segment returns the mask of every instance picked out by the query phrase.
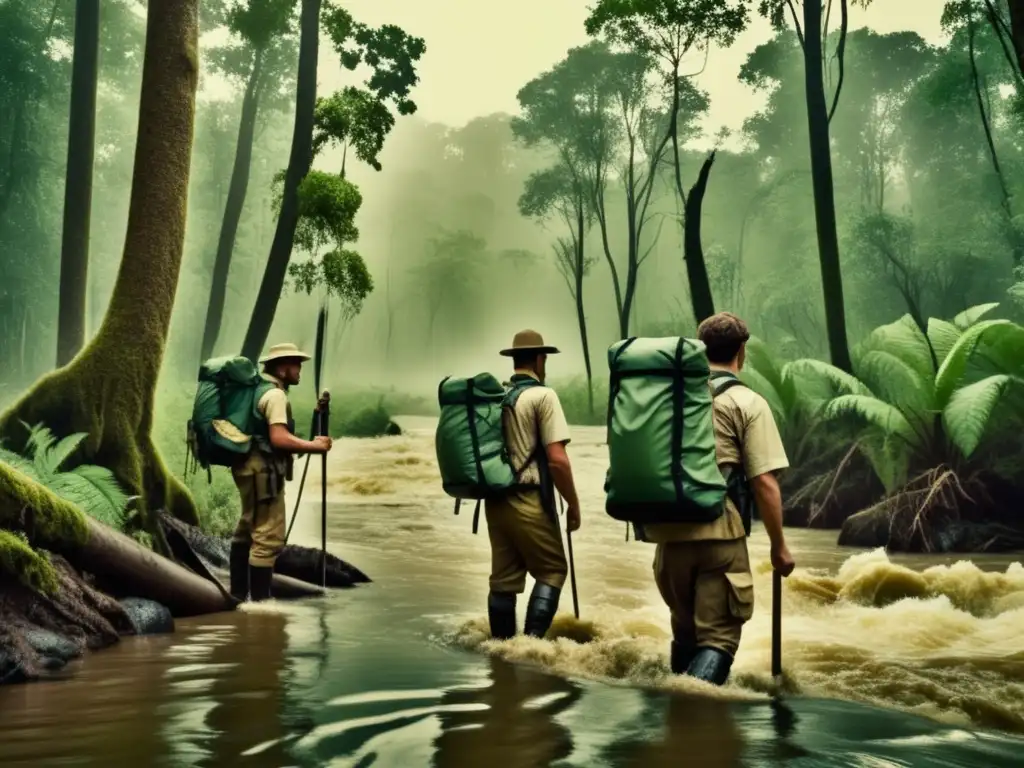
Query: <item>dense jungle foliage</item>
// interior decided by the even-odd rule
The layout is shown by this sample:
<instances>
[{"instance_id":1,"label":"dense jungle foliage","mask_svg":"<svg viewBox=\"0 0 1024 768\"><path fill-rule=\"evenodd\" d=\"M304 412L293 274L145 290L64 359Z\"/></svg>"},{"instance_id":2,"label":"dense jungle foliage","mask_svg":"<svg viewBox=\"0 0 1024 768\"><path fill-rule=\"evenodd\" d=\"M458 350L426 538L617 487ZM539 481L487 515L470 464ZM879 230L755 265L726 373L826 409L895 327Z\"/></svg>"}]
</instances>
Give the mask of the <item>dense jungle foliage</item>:
<instances>
[{"instance_id":1,"label":"dense jungle foliage","mask_svg":"<svg viewBox=\"0 0 1024 768\"><path fill-rule=\"evenodd\" d=\"M419 117L415 84L432 42L393 24L365 25L338 0L203 0L199 6L199 76L183 250L171 284L136 285L138 305L157 294L173 296L173 314L157 355L156 410L146 396L136 439L144 472L89 432L98 416L48 419L23 398L40 376L86 356L102 325L131 304L127 286L116 304L116 278L132 254L124 239L134 185L165 171L140 166L136 153L147 6L132 0L0 1L0 250L6 261L0 296L0 407L13 407L3 420L7 466L36 467L36 479L58 492L91 480L97 505L144 538L148 485L184 466L183 434L199 362L215 354L250 354L284 338L311 348L319 308L331 308L323 379L337 392L336 435L375 436L392 430L391 414L432 414L436 381L448 373L498 368L495 352L522 326L536 327L565 351L549 371L573 424L604 423L604 349L628 335L691 335L701 317L724 308L745 317L754 334L743 377L772 404L794 467L784 478L790 523L837 526L854 512L888 520L892 547L945 549L969 546L957 527L969 522L1013 528L1013 499L1024 493L1020 442L1024 346L1024 231L1019 206L1024 166L1021 63L1024 35L1003 0L952 0L941 9L943 38L930 42L911 30L882 34L858 22L867 1L594 1L585 14L586 39L520 87L515 112L480 116L459 127ZM751 96L747 117L731 130L708 123L712 98L694 76L709 49L726 49L759 23L767 32L738 70L703 74L740 80ZM191 485L191 501L160 479L161 504L198 510L208 527L224 528L234 503L229 480ZM314 395L305 381L295 407L303 430ZM318 59L342 85L333 91L317 78ZM106 381L103 361L89 359L90 381ZM105 464L120 485L112 487L94 464Z\"/></svg>"}]
</instances>

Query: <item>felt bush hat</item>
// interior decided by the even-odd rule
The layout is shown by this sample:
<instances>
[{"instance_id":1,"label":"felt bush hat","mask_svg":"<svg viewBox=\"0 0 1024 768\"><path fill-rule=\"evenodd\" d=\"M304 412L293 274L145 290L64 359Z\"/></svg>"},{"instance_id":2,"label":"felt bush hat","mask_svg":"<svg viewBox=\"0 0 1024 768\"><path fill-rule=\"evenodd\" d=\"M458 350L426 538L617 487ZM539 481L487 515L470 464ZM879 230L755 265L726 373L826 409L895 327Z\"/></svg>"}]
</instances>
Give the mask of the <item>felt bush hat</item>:
<instances>
[{"instance_id":1,"label":"felt bush hat","mask_svg":"<svg viewBox=\"0 0 1024 768\"><path fill-rule=\"evenodd\" d=\"M303 361L311 360L311 356L303 352L293 343L281 343L270 347L268 354L258 360L260 364L265 364L272 361L284 359L291 359Z\"/></svg>"},{"instance_id":2,"label":"felt bush hat","mask_svg":"<svg viewBox=\"0 0 1024 768\"><path fill-rule=\"evenodd\" d=\"M510 357L519 352L534 352L538 354L558 354L559 350L556 347L545 345L543 338L539 332L527 329L519 332L515 334L511 347L501 350L499 354L503 356Z\"/></svg>"}]
</instances>

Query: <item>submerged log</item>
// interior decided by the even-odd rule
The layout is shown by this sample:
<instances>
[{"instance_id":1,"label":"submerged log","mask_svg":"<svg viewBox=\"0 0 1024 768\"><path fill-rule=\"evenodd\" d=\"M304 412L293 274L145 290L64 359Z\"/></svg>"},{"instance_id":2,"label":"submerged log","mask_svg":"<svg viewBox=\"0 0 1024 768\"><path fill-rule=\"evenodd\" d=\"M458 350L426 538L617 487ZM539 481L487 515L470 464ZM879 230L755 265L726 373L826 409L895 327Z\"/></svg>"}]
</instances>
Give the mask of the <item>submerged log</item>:
<instances>
[{"instance_id":1,"label":"submerged log","mask_svg":"<svg viewBox=\"0 0 1024 768\"><path fill-rule=\"evenodd\" d=\"M175 618L193 616L232 610L234 605L216 584L174 562L155 553L128 537L87 517L89 535L87 541L75 550L65 554L68 560L79 568L96 576L110 593L120 597L140 597L155 601L167 607Z\"/></svg>"}]
</instances>

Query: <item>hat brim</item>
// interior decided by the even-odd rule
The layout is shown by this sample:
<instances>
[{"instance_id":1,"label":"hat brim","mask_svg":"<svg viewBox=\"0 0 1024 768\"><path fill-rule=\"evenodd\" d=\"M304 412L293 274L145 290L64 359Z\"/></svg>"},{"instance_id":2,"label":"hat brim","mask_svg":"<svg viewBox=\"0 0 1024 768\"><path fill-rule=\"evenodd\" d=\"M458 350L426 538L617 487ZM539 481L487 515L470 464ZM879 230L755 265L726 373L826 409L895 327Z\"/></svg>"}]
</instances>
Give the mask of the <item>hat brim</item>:
<instances>
[{"instance_id":1,"label":"hat brim","mask_svg":"<svg viewBox=\"0 0 1024 768\"><path fill-rule=\"evenodd\" d=\"M533 352L537 354L559 354L561 350L552 346L526 346L524 347L518 347L503 349L498 353L503 356L512 357L517 353L526 352Z\"/></svg>"},{"instance_id":2,"label":"hat brim","mask_svg":"<svg viewBox=\"0 0 1024 768\"><path fill-rule=\"evenodd\" d=\"M312 359L310 355L300 352L296 352L292 353L285 353L274 355L269 355L258 360L259 364L265 364L272 361L290 359L290 360L307 361Z\"/></svg>"}]
</instances>

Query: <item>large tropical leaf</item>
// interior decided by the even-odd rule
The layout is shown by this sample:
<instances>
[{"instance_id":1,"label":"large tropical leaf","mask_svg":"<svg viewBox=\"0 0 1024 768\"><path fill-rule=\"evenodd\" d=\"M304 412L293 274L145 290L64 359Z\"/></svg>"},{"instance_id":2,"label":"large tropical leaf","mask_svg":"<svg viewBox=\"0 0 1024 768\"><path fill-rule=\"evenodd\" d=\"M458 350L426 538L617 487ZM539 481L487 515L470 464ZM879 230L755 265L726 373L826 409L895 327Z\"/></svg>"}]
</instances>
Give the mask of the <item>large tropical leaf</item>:
<instances>
[{"instance_id":1,"label":"large tropical leaf","mask_svg":"<svg viewBox=\"0 0 1024 768\"><path fill-rule=\"evenodd\" d=\"M872 397L873 393L863 382L856 377L836 367L822 361L807 358L794 361L788 365L788 372L794 379L798 377L803 382L799 385L806 391L813 390L816 384L820 382L830 388L829 397L838 394L856 394Z\"/></svg>"},{"instance_id":2,"label":"large tropical leaf","mask_svg":"<svg viewBox=\"0 0 1024 768\"><path fill-rule=\"evenodd\" d=\"M960 329L953 323L935 318L930 318L928 322L928 336L940 364L944 361L962 333Z\"/></svg>"},{"instance_id":3,"label":"large tropical leaf","mask_svg":"<svg viewBox=\"0 0 1024 768\"><path fill-rule=\"evenodd\" d=\"M872 351L884 351L900 359L922 377L928 379L934 376L935 370L928 340L917 326L910 315L906 314L895 322L876 328L856 349L854 355L854 369L856 374L874 390L877 383L865 376L862 370L862 360L866 354Z\"/></svg>"},{"instance_id":4,"label":"large tropical leaf","mask_svg":"<svg viewBox=\"0 0 1024 768\"><path fill-rule=\"evenodd\" d=\"M1010 386L1024 384L1021 379L1003 374L997 374L965 386L955 391L943 413L943 421L950 441L969 459L984 438L991 414L999 401Z\"/></svg>"},{"instance_id":5,"label":"large tropical leaf","mask_svg":"<svg viewBox=\"0 0 1024 768\"><path fill-rule=\"evenodd\" d=\"M866 458L887 493L892 493L903 487L907 482L912 451L908 445L901 439L876 428L869 428L859 437L859 449Z\"/></svg>"},{"instance_id":6,"label":"large tropical leaf","mask_svg":"<svg viewBox=\"0 0 1024 768\"><path fill-rule=\"evenodd\" d=\"M867 395L854 394L852 395L842 395L830 401L826 407L825 414L828 418L837 418L847 414L855 416L870 426L881 430L887 437L892 436L898 437L914 449L921 449L920 437L911 424L897 407Z\"/></svg>"},{"instance_id":7,"label":"large tropical leaf","mask_svg":"<svg viewBox=\"0 0 1024 768\"><path fill-rule=\"evenodd\" d=\"M964 375L970 360L982 342L987 336L1014 332L1002 330L1014 325L1006 320L980 321L963 332L940 366L935 379L935 399L936 407L941 410L945 408Z\"/></svg>"},{"instance_id":8,"label":"large tropical leaf","mask_svg":"<svg viewBox=\"0 0 1024 768\"><path fill-rule=\"evenodd\" d=\"M781 397L784 386L781 369L764 343L756 337L751 337L746 344L744 371L753 368L775 391Z\"/></svg>"},{"instance_id":9,"label":"large tropical leaf","mask_svg":"<svg viewBox=\"0 0 1024 768\"><path fill-rule=\"evenodd\" d=\"M873 390L879 398L898 407L911 420L920 420L923 414L934 407L934 381L932 375L924 377L903 359L887 351L881 350L872 350L861 356L860 365L866 378L873 382Z\"/></svg>"},{"instance_id":10,"label":"large tropical leaf","mask_svg":"<svg viewBox=\"0 0 1024 768\"><path fill-rule=\"evenodd\" d=\"M982 304L973 306L956 315L953 320L953 324L962 331L966 330L979 321L982 317L993 309L999 306L998 302Z\"/></svg>"}]
</instances>

